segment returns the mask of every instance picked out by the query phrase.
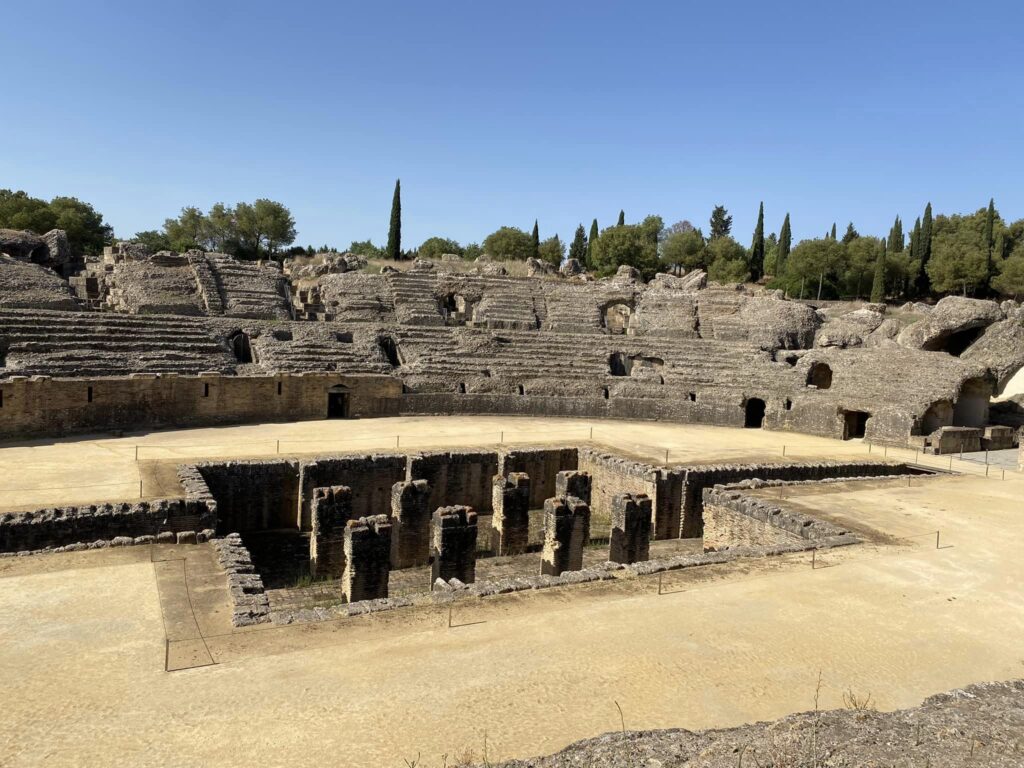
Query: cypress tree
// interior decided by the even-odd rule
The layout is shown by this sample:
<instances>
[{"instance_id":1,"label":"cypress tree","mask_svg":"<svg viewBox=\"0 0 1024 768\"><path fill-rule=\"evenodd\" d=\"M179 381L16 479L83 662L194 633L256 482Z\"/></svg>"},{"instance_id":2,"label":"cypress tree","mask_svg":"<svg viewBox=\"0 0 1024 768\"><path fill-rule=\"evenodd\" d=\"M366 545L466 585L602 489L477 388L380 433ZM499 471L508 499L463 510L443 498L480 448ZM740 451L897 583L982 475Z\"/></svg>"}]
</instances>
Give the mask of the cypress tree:
<instances>
[{"instance_id":1,"label":"cypress tree","mask_svg":"<svg viewBox=\"0 0 1024 768\"><path fill-rule=\"evenodd\" d=\"M401 257L401 211L400 188L400 180L396 180L391 211L389 231L386 249L386 257L393 260L399 260Z\"/></svg>"},{"instance_id":2,"label":"cypress tree","mask_svg":"<svg viewBox=\"0 0 1024 768\"><path fill-rule=\"evenodd\" d=\"M902 252L904 248L904 238L901 219L897 216L893 225L890 230L887 246L888 251L895 253Z\"/></svg>"},{"instance_id":3,"label":"cypress tree","mask_svg":"<svg viewBox=\"0 0 1024 768\"><path fill-rule=\"evenodd\" d=\"M624 226L625 224L624 210L620 210L617 222L617 226Z\"/></svg>"},{"instance_id":4,"label":"cypress tree","mask_svg":"<svg viewBox=\"0 0 1024 768\"><path fill-rule=\"evenodd\" d=\"M776 276L783 276L785 269L785 265L791 249L791 243L792 237L791 233L790 216L787 212L779 236L778 251L776 265Z\"/></svg>"},{"instance_id":5,"label":"cypress tree","mask_svg":"<svg viewBox=\"0 0 1024 768\"><path fill-rule=\"evenodd\" d=\"M882 241L882 249L876 260L875 268L871 291L870 299L872 303L883 303L885 296L886 247L884 238Z\"/></svg>"},{"instance_id":6,"label":"cypress tree","mask_svg":"<svg viewBox=\"0 0 1024 768\"><path fill-rule=\"evenodd\" d=\"M842 240L843 244L847 244L852 241L860 237L852 222L849 222L847 229Z\"/></svg>"},{"instance_id":7,"label":"cypress tree","mask_svg":"<svg viewBox=\"0 0 1024 768\"><path fill-rule=\"evenodd\" d=\"M759 207L759 212L751 246L749 263L752 281L757 282L761 277L763 273L765 250L764 225L764 210L762 201Z\"/></svg>"},{"instance_id":8,"label":"cypress tree","mask_svg":"<svg viewBox=\"0 0 1024 768\"><path fill-rule=\"evenodd\" d=\"M586 257L586 266L590 269L594 269L594 248L599 236L598 222L595 217L592 222L587 246Z\"/></svg>"},{"instance_id":9,"label":"cypress tree","mask_svg":"<svg viewBox=\"0 0 1024 768\"><path fill-rule=\"evenodd\" d=\"M920 263L921 253L921 242L922 238L921 227L921 219L919 216L916 220L910 236L910 257L912 262ZM917 282L916 278L912 284L907 287L912 296L916 296L919 288Z\"/></svg>"},{"instance_id":10,"label":"cypress tree","mask_svg":"<svg viewBox=\"0 0 1024 768\"><path fill-rule=\"evenodd\" d=\"M985 237L986 257L986 273L983 286L984 291L987 293L989 289L989 284L994 272L993 254L994 238L994 229L995 213L994 198L990 198L986 215L984 237Z\"/></svg>"},{"instance_id":11,"label":"cypress tree","mask_svg":"<svg viewBox=\"0 0 1024 768\"><path fill-rule=\"evenodd\" d=\"M587 260L588 245L587 238L583 225L579 224L575 232L574 238L569 248L568 255L568 259L575 259L582 265L586 266Z\"/></svg>"},{"instance_id":12,"label":"cypress tree","mask_svg":"<svg viewBox=\"0 0 1024 768\"><path fill-rule=\"evenodd\" d=\"M926 206L922 220L919 251L920 263L916 284L918 296L925 296L929 294L931 287L926 268L931 256L932 224L932 207L930 201Z\"/></svg>"},{"instance_id":13,"label":"cypress tree","mask_svg":"<svg viewBox=\"0 0 1024 768\"><path fill-rule=\"evenodd\" d=\"M540 253L539 248L540 242L538 220L535 219L535 221L532 233L532 258L539 258Z\"/></svg>"},{"instance_id":14,"label":"cypress tree","mask_svg":"<svg viewBox=\"0 0 1024 768\"><path fill-rule=\"evenodd\" d=\"M837 240L837 227L835 221L832 226L830 236L833 241Z\"/></svg>"}]
</instances>

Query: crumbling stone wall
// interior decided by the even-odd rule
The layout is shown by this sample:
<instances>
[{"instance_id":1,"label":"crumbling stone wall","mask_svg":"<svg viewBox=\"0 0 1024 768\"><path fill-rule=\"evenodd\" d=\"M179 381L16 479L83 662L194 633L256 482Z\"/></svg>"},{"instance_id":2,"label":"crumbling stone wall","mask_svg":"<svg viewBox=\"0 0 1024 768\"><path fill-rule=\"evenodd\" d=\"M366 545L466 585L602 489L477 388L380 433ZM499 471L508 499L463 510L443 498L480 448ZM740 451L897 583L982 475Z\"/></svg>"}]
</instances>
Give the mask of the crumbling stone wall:
<instances>
[{"instance_id":1,"label":"crumbling stone wall","mask_svg":"<svg viewBox=\"0 0 1024 768\"><path fill-rule=\"evenodd\" d=\"M541 565L541 575L558 576L564 572L581 570L583 566L583 550L590 538L590 507L583 501L575 498L555 497L545 501L544 510L544 530L545 534Z\"/></svg>"},{"instance_id":2,"label":"crumbling stone wall","mask_svg":"<svg viewBox=\"0 0 1024 768\"><path fill-rule=\"evenodd\" d=\"M440 579L446 582L455 579L467 584L475 581L476 550L477 542L477 513L469 507L461 505L438 508L433 514L432 523L432 583Z\"/></svg>"},{"instance_id":3,"label":"crumbling stone wall","mask_svg":"<svg viewBox=\"0 0 1024 768\"><path fill-rule=\"evenodd\" d=\"M396 569L413 567L428 564L430 557L430 534L431 514L429 510L430 490L428 483L424 480L397 482L392 488L391 503L392 539L391 567Z\"/></svg>"},{"instance_id":4,"label":"crumbling stone wall","mask_svg":"<svg viewBox=\"0 0 1024 768\"><path fill-rule=\"evenodd\" d=\"M609 561L617 563L628 564L649 560L652 523L652 500L644 495L623 494L614 497L612 505L612 526L609 550Z\"/></svg>"},{"instance_id":5,"label":"crumbling stone wall","mask_svg":"<svg viewBox=\"0 0 1024 768\"><path fill-rule=\"evenodd\" d=\"M853 461L849 462L795 462L791 463L699 466L684 468L682 492L682 538L699 538L703 536L703 493L706 488L715 485L726 485L749 479L793 481L821 480L828 478L850 478L894 476L908 473L907 465L882 461Z\"/></svg>"},{"instance_id":6,"label":"crumbling stone wall","mask_svg":"<svg viewBox=\"0 0 1024 768\"><path fill-rule=\"evenodd\" d=\"M310 574L314 579L341 579L345 569L345 526L352 518L352 498L351 489L345 486L317 487L314 492L311 506L312 528L310 539Z\"/></svg>"},{"instance_id":7,"label":"crumbling stone wall","mask_svg":"<svg viewBox=\"0 0 1024 768\"><path fill-rule=\"evenodd\" d=\"M576 447L530 447L526 448L518 447L501 451L499 457L498 474L524 473L530 477L530 509L541 509L546 499L556 496L556 476L561 471L577 469L578 463L578 452Z\"/></svg>"},{"instance_id":8,"label":"crumbling stone wall","mask_svg":"<svg viewBox=\"0 0 1024 768\"><path fill-rule=\"evenodd\" d=\"M612 503L615 497L622 494L645 495L651 499L654 516L652 534L655 539L678 538L680 534L681 507L683 472L678 469L665 469L621 457L598 449L581 448L579 452L579 468L592 476L592 490L591 510L595 517L610 519L612 512Z\"/></svg>"},{"instance_id":9,"label":"crumbling stone wall","mask_svg":"<svg viewBox=\"0 0 1024 768\"><path fill-rule=\"evenodd\" d=\"M283 528L296 528L298 524L297 513L299 497L299 466L297 461L274 460L270 461L232 461L221 463L201 463L196 466L217 502L217 532L221 534Z\"/></svg>"},{"instance_id":10,"label":"crumbling stone wall","mask_svg":"<svg viewBox=\"0 0 1024 768\"><path fill-rule=\"evenodd\" d=\"M579 498L590 506L592 499L592 478L588 472L575 470L559 472L556 477L556 496Z\"/></svg>"},{"instance_id":11,"label":"crumbling stone wall","mask_svg":"<svg viewBox=\"0 0 1024 768\"><path fill-rule=\"evenodd\" d=\"M452 504L468 506L481 512L491 512L491 482L498 471L498 453L491 451L446 451L417 454L409 456L407 478L411 480L425 479L430 487L429 507L433 509Z\"/></svg>"},{"instance_id":12,"label":"crumbling stone wall","mask_svg":"<svg viewBox=\"0 0 1024 768\"><path fill-rule=\"evenodd\" d=\"M161 541L176 542L178 533L203 531L214 527L214 513L201 501L182 499L165 499L130 503L82 505L42 509L37 511L0 514L0 552L24 552L80 545L108 546L153 542L160 536ZM190 540L196 541L194 532Z\"/></svg>"},{"instance_id":13,"label":"crumbling stone wall","mask_svg":"<svg viewBox=\"0 0 1024 768\"><path fill-rule=\"evenodd\" d=\"M311 501L315 487L343 485L352 490L352 518L358 518L390 513L391 507L391 497L393 485L406 479L406 456L402 454L376 454L368 455L325 457L300 463L301 506L300 529L309 531L311 522Z\"/></svg>"},{"instance_id":14,"label":"crumbling stone wall","mask_svg":"<svg viewBox=\"0 0 1024 768\"><path fill-rule=\"evenodd\" d=\"M348 603L387 598L389 577L392 525L387 515L377 515L348 521L344 530L344 544L345 566L342 581L343 595Z\"/></svg>"},{"instance_id":15,"label":"crumbling stone wall","mask_svg":"<svg viewBox=\"0 0 1024 768\"><path fill-rule=\"evenodd\" d=\"M513 472L506 476L495 476L493 484L492 547L496 554L500 556L523 554L527 549L529 536L529 518L531 485L529 476L525 473Z\"/></svg>"}]
</instances>

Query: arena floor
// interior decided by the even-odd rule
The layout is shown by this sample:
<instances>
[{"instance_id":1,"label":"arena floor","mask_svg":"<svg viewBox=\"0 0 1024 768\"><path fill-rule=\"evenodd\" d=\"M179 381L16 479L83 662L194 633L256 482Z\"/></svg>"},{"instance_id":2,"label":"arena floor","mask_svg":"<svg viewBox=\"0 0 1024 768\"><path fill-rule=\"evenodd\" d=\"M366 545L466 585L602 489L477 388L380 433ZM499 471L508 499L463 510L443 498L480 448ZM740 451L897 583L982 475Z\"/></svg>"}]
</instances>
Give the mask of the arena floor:
<instances>
[{"instance_id":1,"label":"arena floor","mask_svg":"<svg viewBox=\"0 0 1024 768\"><path fill-rule=\"evenodd\" d=\"M972 464L969 475L817 486L778 490L806 512L842 521L870 536L870 542L817 556L815 569L809 553L666 574L662 595L649 577L457 603L451 629L446 609L429 607L309 625L231 632L208 547L144 547L0 559L0 691L0 764L106 766L283 765L392 766L451 766L469 754L491 760L549 752L575 740L620 728L619 706L627 729L728 726L812 708L821 671L820 706L837 707L850 689L884 709L913 705L928 695L972 682L1024 677L1024 562L1021 558L1023 474L985 477ZM199 445L184 451L254 450L261 440L365 438L366 448L387 448L389 434L436 445L480 444L488 432L533 430L561 443L571 439L567 425L588 430L591 423L536 419L412 418L242 427L0 448L2 483L94 480L139 481L133 445L142 445L142 465L171 444ZM668 448L672 462L782 455L848 457L867 447L780 433L638 423L595 424L595 437L651 456ZM216 663L165 673L171 646L178 662L189 654ZM16 503L32 503L41 496L22 495Z\"/></svg>"}]
</instances>

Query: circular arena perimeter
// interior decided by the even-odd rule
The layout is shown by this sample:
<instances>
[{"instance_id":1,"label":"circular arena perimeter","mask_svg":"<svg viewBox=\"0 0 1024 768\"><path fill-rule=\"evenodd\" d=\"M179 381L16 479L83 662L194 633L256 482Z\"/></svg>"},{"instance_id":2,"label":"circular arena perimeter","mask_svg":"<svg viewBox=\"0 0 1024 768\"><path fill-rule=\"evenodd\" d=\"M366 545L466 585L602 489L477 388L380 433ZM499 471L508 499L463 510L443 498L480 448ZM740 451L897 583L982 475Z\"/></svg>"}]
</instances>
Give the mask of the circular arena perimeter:
<instances>
[{"instance_id":1,"label":"circular arena perimeter","mask_svg":"<svg viewBox=\"0 0 1024 768\"><path fill-rule=\"evenodd\" d=\"M850 533L856 545L735 558L653 573L618 571L610 578L562 587L419 601L396 610L282 624L233 625L231 596L212 544L159 543L0 559L0 675L7 693L0 728L0 751L10 765L67 764L111 766L275 763L275 757L339 765L449 765L468 757L490 761L549 752L578 739L618 729L725 727L814 708L841 707L851 691L885 710L914 705L930 694L978 681L1020 677L1024 618L1020 602L1023 475L966 460L800 434L647 422L457 416L266 424L161 432L101 439L51 440L0 446L0 512L170 497L182 491L175 467L196 462L311 460L326 454L511 449L517 445L586 447L657 467L869 461L916 463L942 471L938 474L772 485L743 491L752 500Z\"/></svg>"}]
</instances>

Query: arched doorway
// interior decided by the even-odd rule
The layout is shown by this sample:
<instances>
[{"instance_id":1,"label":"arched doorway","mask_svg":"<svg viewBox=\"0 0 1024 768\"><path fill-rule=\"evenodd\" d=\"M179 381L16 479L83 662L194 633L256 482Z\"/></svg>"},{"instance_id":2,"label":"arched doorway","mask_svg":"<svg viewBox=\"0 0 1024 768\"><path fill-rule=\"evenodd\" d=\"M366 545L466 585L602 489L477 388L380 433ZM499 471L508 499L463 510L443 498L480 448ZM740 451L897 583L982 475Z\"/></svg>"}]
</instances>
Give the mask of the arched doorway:
<instances>
[{"instance_id":1,"label":"arched doorway","mask_svg":"<svg viewBox=\"0 0 1024 768\"><path fill-rule=\"evenodd\" d=\"M402 365L401 353L398 345L394 338L390 336L382 336L378 338L378 346L389 364L393 367L398 367Z\"/></svg>"},{"instance_id":2,"label":"arched doorway","mask_svg":"<svg viewBox=\"0 0 1024 768\"><path fill-rule=\"evenodd\" d=\"M760 398L750 398L746 400L744 407L745 411L744 428L757 429L762 428L765 415L766 405L765 401Z\"/></svg>"},{"instance_id":3,"label":"arched doorway","mask_svg":"<svg viewBox=\"0 0 1024 768\"><path fill-rule=\"evenodd\" d=\"M245 332L237 331L230 336L228 341L234 356L239 363L253 363L254 361L250 338Z\"/></svg>"},{"instance_id":4,"label":"arched doorway","mask_svg":"<svg viewBox=\"0 0 1024 768\"><path fill-rule=\"evenodd\" d=\"M829 365L822 363L813 363L809 369L806 384L821 390L825 390L830 388L832 383L832 370Z\"/></svg>"},{"instance_id":5,"label":"arched doorway","mask_svg":"<svg viewBox=\"0 0 1024 768\"><path fill-rule=\"evenodd\" d=\"M926 411L921 418L921 435L929 435L936 431L943 426L948 426L952 424L953 414L953 407L951 402L947 400L942 400L932 404Z\"/></svg>"},{"instance_id":6,"label":"arched doorway","mask_svg":"<svg viewBox=\"0 0 1024 768\"><path fill-rule=\"evenodd\" d=\"M953 406L953 413L952 422L954 426L969 427L985 427L988 421L989 404L992 393L992 385L986 378L970 378L963 382Z\"/></svg>"},{"instance_id":7,"label":"arched doorway","mask_svg":"<svg viewBox=\"0 0 1024 768\"><path fill-rule=\"evenodd\" d=\"M328 390L328 406L327 419L344 419L349 418L350 404L350 393L348 388L343 385L335 385Z\"/></svg>"},{"instance_id":8,"label":"arched doorway","mask_svg":"<svg viewBox=\"0 0 1024 768\"><path fill-rule=\"evenodd\" d=\"M869 413L861 411L841 411L844 420L842 440L847 440L860 438L864 438L866 433L866 426L867 422L870 417Z\"/></svg>"}]
</instances>

